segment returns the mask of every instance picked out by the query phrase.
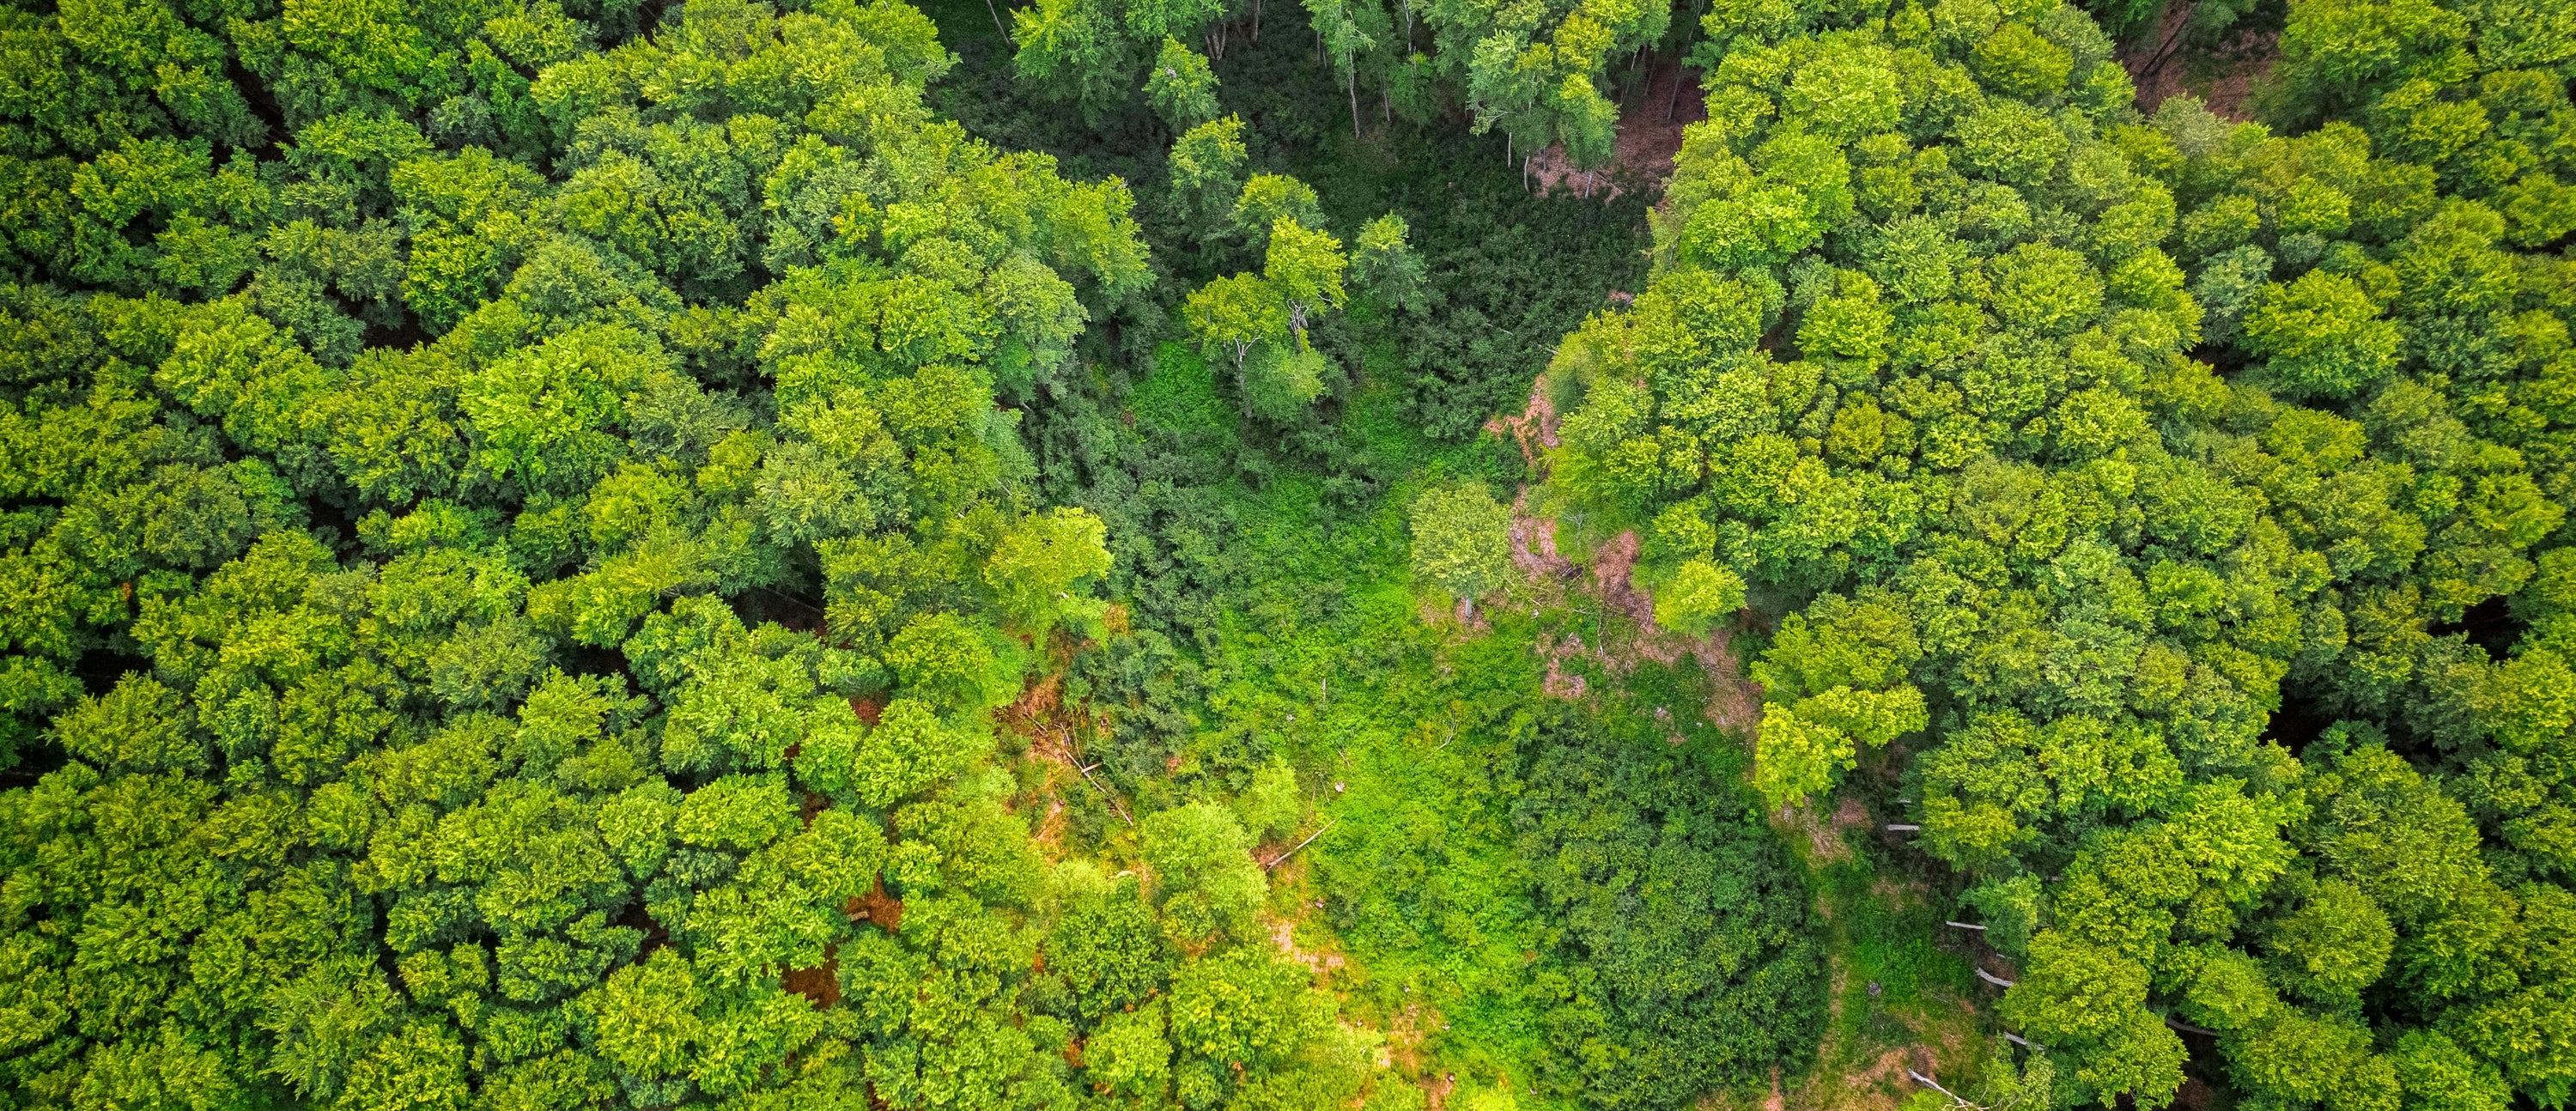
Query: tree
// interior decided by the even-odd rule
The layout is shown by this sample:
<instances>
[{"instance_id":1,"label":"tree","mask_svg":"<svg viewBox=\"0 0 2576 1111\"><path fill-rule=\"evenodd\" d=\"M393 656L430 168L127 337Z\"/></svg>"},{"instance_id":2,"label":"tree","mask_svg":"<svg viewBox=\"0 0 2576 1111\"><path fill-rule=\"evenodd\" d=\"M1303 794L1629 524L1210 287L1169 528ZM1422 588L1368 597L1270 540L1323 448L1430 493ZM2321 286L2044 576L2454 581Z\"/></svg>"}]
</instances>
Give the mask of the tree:
<instances>
[{"instance_id":1,"label":"tree","mask_svg":"<svg viewBox=\"0 0 2576 1111\"><path fill-rule=\"evenodd\" d=\"M2389 919L2365 893L2348 881L2330 878L2320 883L2303 907L2275 923L2272 947L2286 975L2281 978L2292 990L2323 1007L2335 1008L2358 1001L2358 994L2380 978L2395 940Z\"/></svg>"},{"instance_id":2,"label":"tree","mask_svg":"<svg viewBox=\"0 0 2576 1111\"><path fill-rule=\"evenodd\" d=\"M1462 617L1472 617L1475 599L1509 582L1513 574L1511 555L1511 515L1480 482L1430 485L1415 496L1408 509L1408 522L1413 534L1411 565L1417 581L1456 599Z\"/></svg>"},{"instance_id":3,"label":"tree","mask_svg":"<svg viewBox=\"0 0 2576 1111\"><path fill-rule=\"evenodd\" d=\"M1311 318L1323 310L1341 307L1346 299L1343 278L1349 264L1338 239L1326 232L1308 228L1289 216L1281 216L1273 222L1266 243L1263 276L1284 303L1288 326L1300 351L1312 349L1308 337Z\"/></svg>"},{"instance_id":4,"label":"tree","mask_svg":"<svg viewBox=\"0 0 2576 1111\"><path fill-rule=\"evenodd\" d=\"M1099 518L1084 509L1065 507L1023 518L1006 533L984 565L983 580L995 592L999 606L1018 626L1040 637L1062 620L1073 619L1086 629L1095 627L1106 604L1076 595L1077 586L1110 570L1111 558L1105 546L1106 528Z\"/></svg>"},{"instance_id":5,"label":"tree","mask_svg":"<svg viewBox=\"0 0 2576 1111\"><path fill-rule=\"evenodd\" d=\"M1170 153L1171 181L1175 195L1197 223L1201 235L1212 234L1231 213L1231 206L1243 187L1241 172L1247 156L1241 137L1242 125L1240 118L1232 115L1194 125L1175 141Z\"/></svg>"},{"instance_id":6,"label":"tree","mask_svg":"<svg viewBox=\"0 0 2576 1111\"><path fill-rule=\"evenodd\" d=\"M1351 282L1367 295L1387 307L1419 312L1424 306L1423 296L1429 287L1426 264L1408 242L1409 228L1401 217L1391 213L1370 221L1354 241L1348 265Z\"/></svg>"},{"instance_id":7,"label":"tree","mask_svg":"<svg viewBox=\"0 0 2576 1111\"><path fill-rule=\"evenodd\" d=\"M1185 135L1217 118L1218 108L1215 96L1217 81L1210 69L1206 58L1175 39L1165 37L1145 85L1146 98L1157 115L1177 134Z\"/></svg>"},{"instance_id":8,"label":"tree","mask_svg":"<svg viewBox=\"0 0 2576 1111\"><path fill-rule=\"evenodd\" d=\"M1377 3L1360 0L1304 0L1313 27L1345 84L1350 107L1354 139L1360 134L1357 81L1362 56L1374 51L1386 37L1389 29L1386 10Z\"/></svg>"},{"instance_id":9,"label":"tree","mask_svg":"<svg viewBox=\"0 0 2576 1111\"><path fill-rule=\"evenodd\" d=\"M1159 1005L1108 1015L1086 1040L1084 1048L1085 1076L1114 1095L1143 1098L1160 1097L1170 1085L1172 1046L1165 1034L1164 1008Z\"/></svg>"},{"instance_id":10,"label":"tree","mask_svg":"<svg viewBox=\"0 0 2576 1111\"><path fill-rule=\"evenodd\" d=\"M1065 977L1077 1017L1096 1021L1144 1000L1164 986L1175 961L1168 941L1163 937L1153 908L1144 901L1133 878L1124 878L1102 891L1073 898L1049 935L1046 949L1050 968Z\"/></svg>"},{"instance_id":11,"label":"tree","mask_svg":"<svg viewBox=\"0 0 2576 1111\"><path fill-rule=\"evenodd\" d=\"M2266 373L2290 395L2331 400L2350 397L2372 385L2395 366L2400 333L2393 324L2381 319L2378 308L2356 282L2340 276L2312 270L2291 284L2268 286L2243 321L2247 349L2268 357Z\"/></svg>"},{"instance_id":12,"label":"tree","mask_svg":"<svg viewBox=\"0 0 2576 1111\"><path fill-rule=\"evenodd\" d=\"M1029 833L972 770L992 748L989 705L1020 686L1015 631L1101 617L1083 586L1109 570L1101 521L1046 506L1010 413L1067 368L1086 322L1142 291L1150 273L1123 185L1064 180L1050 162L965 143L922 104L923 85L952 63L924 16L901 3L824 3L794 12L674 5L647 42L632 7L506 3L462 13L304 2L228 20L153 3L27 17L10 29L12 160L0 170L27 198L0 216L5 449L0 749L59 745L59 771L0 790L9 883L33 899L0 932L13 1026L4 1100L206 1106L264 1100L363 1107L843 1100L871 1087L899 1106L1066 1098L1067 1065L1034 1049L1014 990L1031 969ZM829 960L929 964L964 978L929 990L921 1022L820 1014ZM910 904L904 940L851 918L863 895ZM75 670L111 641L127 651L85 698ZM163 922L152 950L121 953L144 918Z\"/></svg>"},{"instance_id":13,"label":"tree","mask_svg":"<svg viewBox=\"0 0 2576 1111\"><path fill-rule=\"evenodd\" d=\"M1235 808L1245 827L1254 837L1266 840L1284 837L1294 832L1303 816L1304 806L1294 770L1283 760L1275 758L1254 773L1251 782L1235 800Z\"/></svg>"},{"instance_id":14,"label":"tree","mask_svg":"<svg viewBox=\"0 0 2576 1111\"><path fill-rule=\"evenodd\" d=\"M1116 6L1103 0L1049 0L1014 10L1012 41L1018 45L1014 61L1020 75L1059 100L1075 104L1092 120L1100 119L1112 103L1130 94L1136 44L1125 35Z\"/></svg>"},{"instance_id":15,"label":"tree","mask_svg":"<svg viewBox=\"0 0 2576 1111\"><path fill-rule=\"evenodd\" d=\"M1289 321L1285 302L1266 279L1252 274L1237 274L1213 280L1190 295L1183 305L1183 314L1211 361L1221 361L1231 365L1239 392L1250 397L1246 361L1258 345L1279 343L1288 338Z\"/></svg>"},{"instance_id":16,"label":"tree","mask_svg":"<svg viewBox=\"0 0 2576 1111\"><path fill-rule=\"evenodd\" d=\"M884 659L904 687L939 705L968 709L982 708L1003 684L998 662L980 629L954 613L925 613L906 623L887 645Z\"/></svg>"},{"instance_id":17,"label":"tree","mask_svg":"<svg viewBox=\"0 0 2576 1111\"><path fill-rule=\"evenodd\" d=\"M1744 607L1745 583L1735 572L1700 558L1685 562L1656 594L1654 608L1656 624L1687 635L1703 635Z\"/></svg>"},{"instance_id":18,"label":"tree","mask_svg":"<svg viewBox=\"0 0 2576 1111\"><path fill-rule=\"evenodd\" d=\"M1563 932L1552 931L1529 977L1548 1000L1546 1044L1534 1061L1539 1091L1604 1107L1667 1109L1686 1107L1700 1092L1810 1043L1824 1018L1820 951L1814 943L1809 906L1780 844L1765 834L1735 789L1666 743L1654 718L1639 712L1626 722L1568 714L1542 716L1534 724L1528 778L1511 811L1517 848L1543 898L1565 911Z\"/></svg>"},{"instance_id":19,"label":"tree","mask_svg":"<svg viewBox=\"0 0 2576 1111\"><path fill-rule=\"evenodd\" d=\"M1147 816L1142 825L1145 861L1153 867L1165 931L1177 941L1195 941L1217 931L1241 942L1257 938L1255 919L1267 895L1267 879L1249 856L1254 842L1231 811L1218 804L1201 801Z\"/></svg>"},{"instance_id":20,"label":"tree","mask_svg":"<svg viewBox=\"0 0 2576 1111\"><path fill-rule=\"evenodd\" d=\"M1230 1066L1258 1073L1282 1063L1331 1023L1331 999L1309 988L1305 969L1277 958L1266 945L1240 945L1183 967L1175 977L1169 1005L1171 1041L1182 1054L1217 1065L1221 1071Z\"/></svg>"}]
</instances>

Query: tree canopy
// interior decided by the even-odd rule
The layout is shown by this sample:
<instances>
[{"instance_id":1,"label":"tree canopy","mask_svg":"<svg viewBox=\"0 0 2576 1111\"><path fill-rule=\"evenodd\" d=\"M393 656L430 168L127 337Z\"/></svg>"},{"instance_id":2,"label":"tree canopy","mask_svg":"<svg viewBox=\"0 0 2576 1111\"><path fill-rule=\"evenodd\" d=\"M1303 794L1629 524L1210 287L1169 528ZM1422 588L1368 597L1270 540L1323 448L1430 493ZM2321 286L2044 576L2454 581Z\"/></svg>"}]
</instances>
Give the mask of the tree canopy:
<instances>
[{"instance_id":1,"label":"tree canopy","mask_svg":"<svg viewBox=\"0 0 2576 1111\"><path fill-rule=\"evenodd\" d=\"M1685 133L1650 290L1570 335L1551 371L1578 392L1551 481L1599 535L1636 528L1676 616L1736 576L1782 615L1752 673L1764 694L1754 781L1775 806L1854 791L1920 826L1919 848L1950 867L2008 980L1999 1015L2036 1047L2016 1069L2046 1077L2049 1102L2169 1104L2184 1079L2184 1029L2213 1030L2229 1084L2265 1106L2564 1103L2572 982L2541 958L2570 874L2544 828L2570 781L2545 750L2568 735L2553 614L2567 497L2546 390L2562 359L2569 299L2555 199L2567 167L2531 123L2566 104L2565 58L2531 48L2522 11L2292 2L2271 126L2226 121L2186 96L2141 115L2103 34L2071 8L1944 2L1848 12L1804 5L1710 14L1709 119ZM1886 769L1890 787L1844 781L1862 760Z\"/></svg>"},{"instance_id":2,"label":"tree canopy","mask_svg":"<svg viewBox=\"0 0 2576 1111\"><path fill-rule=\"evenodd\" d=\"M1881 885L1959 933L1898 954L1994 994L1966 1020L2001 1034L1958 1098L1981 1107L2171 1106L2192 1079L2262 1109L2560 1108L2576 1098L2576 347L2576 22L2525 0L1856 2L1034 0L1008 12L937 0L0 3L0 1079L3 1107L1173 1109L1678 1108L1755 1093L1863 1029L1850 894ZM2278 51L2242 109L2136 94L2169 54L2234 42ZM1658 184L1626 160L1694 78L1706 107Z\"/></svg>"}]
</instances>

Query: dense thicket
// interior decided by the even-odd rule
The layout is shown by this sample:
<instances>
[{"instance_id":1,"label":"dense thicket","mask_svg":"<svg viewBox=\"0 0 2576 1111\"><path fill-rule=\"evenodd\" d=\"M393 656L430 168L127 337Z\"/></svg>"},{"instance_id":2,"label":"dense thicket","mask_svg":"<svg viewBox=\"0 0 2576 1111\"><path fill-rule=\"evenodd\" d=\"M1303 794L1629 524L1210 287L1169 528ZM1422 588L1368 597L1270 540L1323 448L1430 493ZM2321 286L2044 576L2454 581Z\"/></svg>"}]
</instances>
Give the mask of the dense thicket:
<instances>
[{"instance_id":1,"label":"dense thicket","mask_svg":"<svg viewBox=\"0 0 2576 1111\"><path fill-rule=\"evenodd\" d=\"M1539 1062L1548 1085L1586 1108L1687 1108L1703 1093L1759 1074L1773 1062L1803 1060L1813 1053L1824 1015L1819 924L1783 847L1732 783L1718 781L1709 761L1651 735L1625 735L1559 712L1540 719L1526 744L1528 768L1511 812L1519 846L1543 900L1565 916L1548 955L1533 968L1531 992L1551 1004L1545 1020L1550 1053Z\"/></svg>"},{"instance_id":2,"label":"dense thicket","mask_svg":"<svg viewBox=\"0 0 2576 1111\"><path fill-rule=\"evenodd\" d=\"M2290 5L2273 99L2287 132L2221 120L2186 98L2141 119L2104 36L2082 12L2055 4L1946 0L1927 6L1721 5L1711 16L1710 119L1686 137L1651 291L1571 336L1555 372L1575 397L1552 482L1587 532L1642 531L1642 584L1736 572L1785 615L1754 671L1766 690L1756 780L1776 804L1826 792L1863 752L1899 741L1894 784L1845 785L1910 811L1924 849L1965 876L1964 907L2020 973L2001 1005L2056 1102L2173 1099L2192 1038L2214 1037L2229 1085L2265 1107L2561 1106L2576 1088L2576 966L2567 961L2576 765L2564 634L2568 333L2576 276L2558 250L2575 224L2563 16L2517 6L2317 1Z\"/></svg>"}]
</instances>

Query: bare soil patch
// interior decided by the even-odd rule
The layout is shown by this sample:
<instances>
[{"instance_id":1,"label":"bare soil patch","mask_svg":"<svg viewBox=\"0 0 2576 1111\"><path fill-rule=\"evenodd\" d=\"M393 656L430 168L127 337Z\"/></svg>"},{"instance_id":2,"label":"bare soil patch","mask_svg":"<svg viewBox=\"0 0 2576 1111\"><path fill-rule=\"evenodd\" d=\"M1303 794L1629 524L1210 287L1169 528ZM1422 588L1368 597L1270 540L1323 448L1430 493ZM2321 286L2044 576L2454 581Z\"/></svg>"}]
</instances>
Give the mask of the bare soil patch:
<instances>
[{"instance_id":1,"label":"bare soil patch","mask_svg":"<svg viewBox=\"0 0 2576 1111\"><path fill-rule=\"evenodd\" d=\"M2194 46L2187 37L2195 0L2172 0L2160 14L2154 31L2120 47L2116 56L2135 82L2139 109L2151 113L2165 100L2177 95L2197 95L2215 114L2239 123L2250 118L2249 97L2268 74L2277 53L2277 31L2240 31L2214 46Z\"/></svg>"},{"instance_id":2,"label":"bare soil patch","mask_svg":"<svg viewBox=\"0 0 2576 1111\"><path fill-rule=\"evenodd\" d=\"M1651 75L1645 90L1621 113L1614 142L1614 169L1589 172L1573 166L1561 146L1552 146L1531 156L1523 168L1539 193L1562 191L1606 200L1625 194L1630 183L1648 186L1659 193L1672 172L1684 127L1706 118L1704 95L1685 66L1658 67Z\"/></svg>"},{"instance_id":3,"label":"bare soil patch","mask_svg":"<svg viewBox=\"0 0 2576 1111\"><path fill-rule=\"evenodd\" d=\"M1526 464L1533 474L1544 475L1545 452L1558 446L1558 418L1549 394L1548 377L1543 373L1534 381L1523 413L1518 415L1496 415L1483 426L1486 431L1512 436L1522 452Z\"/></svg>"},{"instance_id":4,"label":"bare soil patch","mask_svg":"<svg viewBox=\"0 0 2576 1111\"><path fill-rule=\"evenodd\" d=\"M1280 920L1272 924L1271 936L1283 954L1291 960L1306 966L1317 976L1319 984L1328 983L1330 973L1346 966L1345 958L1338 953L1309 951L1298 946L1294 938L1294 921Z\"/></svg>"}]
</instances>

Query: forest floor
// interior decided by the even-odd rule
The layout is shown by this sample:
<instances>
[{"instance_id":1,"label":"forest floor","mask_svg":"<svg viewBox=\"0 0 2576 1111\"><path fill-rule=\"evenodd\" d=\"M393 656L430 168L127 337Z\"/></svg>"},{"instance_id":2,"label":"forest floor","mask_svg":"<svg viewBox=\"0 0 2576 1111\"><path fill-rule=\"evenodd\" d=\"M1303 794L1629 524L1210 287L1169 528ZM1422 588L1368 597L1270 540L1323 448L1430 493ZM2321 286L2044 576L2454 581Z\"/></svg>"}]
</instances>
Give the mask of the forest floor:
<instances>
[{"instance_id":1,"label":"forest floor","mask_svg":"<svg viewBox=\"0 0 2576 1111\"><path fill-rule=\"evenodd\" d=\"M2196 0L2172 0L2159 15L2155 30L2120 48L2118 58L2136 85L2139 110L2151 113L2165 100L2175 95L2195 95L2219 116L2239 121L2251 118L2251 99L2256 96L2277 55L2277 31L2244 31L2214 45L2194 46L2187 42L2186 33Z\"/></svg>"},{"instance_id":2,"label":"forest floor","mask_svg":"<svg viewBox=\"0 0 2576 1111\"><path fill-rule=\"evenodd\" d=\"M1683 129L1706 118L1704 94L1696 87L1696 76L1682 65L1654 66L1639 92L1626 107L1618 123L1614 169L1591 176L1573 166L1561 146L1551 146L1532 158L1527 169L1539 192L1563 191L1609 199L1624 195L1629 188L1642 186L1658 196L1672 171L1682 142Z\"/></svg>"}]
</instances>

